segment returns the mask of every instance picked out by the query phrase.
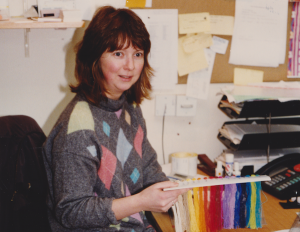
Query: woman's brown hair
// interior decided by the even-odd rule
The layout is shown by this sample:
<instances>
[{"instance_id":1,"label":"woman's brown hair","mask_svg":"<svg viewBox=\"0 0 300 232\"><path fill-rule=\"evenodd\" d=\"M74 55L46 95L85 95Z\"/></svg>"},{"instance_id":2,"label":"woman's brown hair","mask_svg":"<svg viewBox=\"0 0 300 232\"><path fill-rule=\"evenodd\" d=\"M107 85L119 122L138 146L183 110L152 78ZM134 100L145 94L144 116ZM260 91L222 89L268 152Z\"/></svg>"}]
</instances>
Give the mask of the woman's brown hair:
<instances>
[{"instance_id":1,"label":"woman's brown hair","mask_svg":"<svg viewBox=\"0 0 300 232\"><path fill-rule=\"evenodd\" d=\"M133 103L140 104L144 98L149 99L151 88L150 79L153 75L153 71L148 62L148 55L150 51L151 44L148 31L142 21L133 11L126 9L116 9L110 6L106 6L98 9L86 30L82 41L75 48L77 52L76 57L75 77L78 82L76 85L70 85L71 90L72 92L84 94L88 101L96 105L103 99L107 99L105 94L107 90L105 88L103 83L105 79L102 72L100 64L100 58L105 51L112 52L121 49L125 46L132 46L144 51L144 66L139 79L131 88L124 92L129 103Z\"/></svg>"}]
</instances>

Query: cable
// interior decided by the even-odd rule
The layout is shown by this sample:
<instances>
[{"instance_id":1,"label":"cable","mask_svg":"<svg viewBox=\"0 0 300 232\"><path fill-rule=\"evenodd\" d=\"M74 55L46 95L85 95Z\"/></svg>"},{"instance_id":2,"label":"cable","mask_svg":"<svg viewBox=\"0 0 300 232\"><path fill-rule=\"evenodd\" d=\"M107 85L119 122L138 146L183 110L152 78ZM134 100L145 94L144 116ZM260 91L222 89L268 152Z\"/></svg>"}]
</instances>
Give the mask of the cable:
<instances>
[{"instance_id":1,"label":"cable","mask_svg":"<svg viewBox=\"0 0 300 232\"><path fill-rule=\"evenodd\" d=\"M269 163L270 155L270 150L271 136L270 138L271 134L270 136L271 130L271 112L269 112L269 122L267 126L268 137L268 141L267 154L267 163Z\"/></svg>"},{"instance_id":2,"label":"cable","mask_svg":"<svg viewBox=\"0 0 300 232\"><path fill-rule=\"evenodd\" d=\"M165 160L164 149L164 124L166 111L167 105L165 105L163 117L162 126L162 148L163 160L164 164L166 164Z\"/></svg>"}]
</instances>

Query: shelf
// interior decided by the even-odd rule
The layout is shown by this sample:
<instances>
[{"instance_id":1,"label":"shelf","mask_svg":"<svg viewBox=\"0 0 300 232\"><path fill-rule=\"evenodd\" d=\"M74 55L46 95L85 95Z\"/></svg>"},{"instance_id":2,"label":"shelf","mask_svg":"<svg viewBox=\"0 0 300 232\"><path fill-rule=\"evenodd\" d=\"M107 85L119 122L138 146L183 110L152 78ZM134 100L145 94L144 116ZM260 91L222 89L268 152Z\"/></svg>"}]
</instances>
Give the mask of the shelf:
<instances>
[{"instance_id":1,"label":"shelf","mask_svg":"<svg viewBox=\"0 0 300 232\"><path fill-rule=\"evenodd\" d=\"M52 28L79 28L84 27L84 21L76 22L40 22L34 21L30 19L19 18L17 19L11 19L7 21L0 21L0 29L40 29L45 28L43 29Z\"/></svg>"},{"instance_id":2,"label":"shelf","mask_svg":"<svg viewBox=\"0 0 300 232\"><path fill-rule=\"evenodd\" d=\"M221 103L221 101L219 102L218 107L221 111L225 113L229 118L236 119L244 118L263 117L269 117L271 113L271 117L280 117L287 116L300 115L300 101L298 100L293 100L285 102L281 102L277 100L257 100L259 101L254 101L244 102L243 105L241 112L238 114L233 110L227 107L223 107L223 108L220 107ZM224 95L221 100L225 100L228 98Z\"/></svg>"},{"instance_id":3,"label":"shelf","mask_svg":"<svg viewBox=\"0 0 300 232\"><path fill-rule=\"evenodd\" d=\"M300 131L280 132L272 132L272 129L270 133L259 133L245 134L242 139L240 144L234 144L228 139L224 137L219 133L217 137L227 148L234 151L247 150L266 150L269 145L271 149L292 148L296 147L300 147ZM272 119L270 124L293 125L300 125L300 117L294 118L288 118ZM261 124L268 125L268 120L260 119L262 120L251 120L241 121L243 120L225 122L222 127L227 124L248 124L250 125L254 123L257 124Z\"/></svg>"}]
</instances>

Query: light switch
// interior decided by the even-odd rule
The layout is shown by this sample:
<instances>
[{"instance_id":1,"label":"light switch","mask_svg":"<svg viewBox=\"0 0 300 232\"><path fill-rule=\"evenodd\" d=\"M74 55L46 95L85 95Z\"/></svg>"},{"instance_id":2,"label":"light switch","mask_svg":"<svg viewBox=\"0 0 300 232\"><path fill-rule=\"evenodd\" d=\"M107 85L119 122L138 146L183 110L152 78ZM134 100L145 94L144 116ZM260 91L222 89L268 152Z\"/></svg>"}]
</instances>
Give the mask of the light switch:
<instances>
[{"instance_id":1,"label":"light switch","mask_svg":"<svg viewBox=\"0 0 300 232\"><path fill-rule=\"evenodd\" d=\"M197 99L195 98L185 97L187 96L182 96L178 95L177 98L176 115L177 116L194 116L196 115L197 103Z\"/></svg>"}]
</instances>

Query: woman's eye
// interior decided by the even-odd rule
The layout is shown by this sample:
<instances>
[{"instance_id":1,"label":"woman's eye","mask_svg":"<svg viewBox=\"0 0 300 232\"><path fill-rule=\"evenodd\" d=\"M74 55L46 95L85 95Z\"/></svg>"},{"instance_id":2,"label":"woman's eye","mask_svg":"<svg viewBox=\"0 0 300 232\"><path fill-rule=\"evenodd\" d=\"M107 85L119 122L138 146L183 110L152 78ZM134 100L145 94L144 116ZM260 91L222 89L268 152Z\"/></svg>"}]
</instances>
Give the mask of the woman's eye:
<instances>
[{"instance_id":1,"label":"woman's eye","mask_svg":"<svg viewBox=\"0 0 300 232\"><path fill-rule=\"evenodd\" d=\"M137 58L138 57L142 57L143 55L143 53L139 52L140 53L136 53Z\"/></svg>"},{"instance_id":2,"label":"woman's eye","mask_svg":"<svg viewBox=\"0 0 300 232\"><path fill-rule=\"evenodd\" d=\"M122 55L122 53L120 52L115 52L115 56L119 56L118 57Z\"/></svg>"}]
</instances>

